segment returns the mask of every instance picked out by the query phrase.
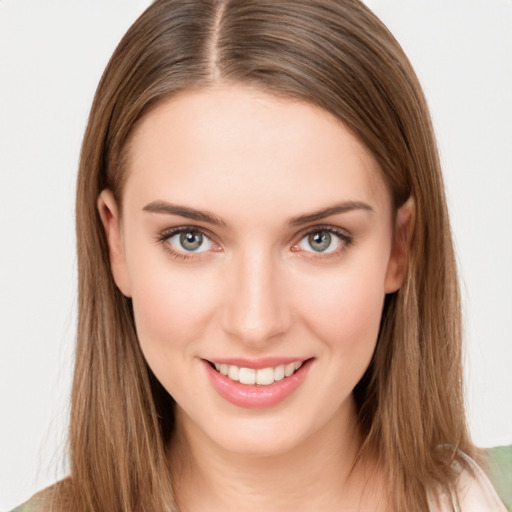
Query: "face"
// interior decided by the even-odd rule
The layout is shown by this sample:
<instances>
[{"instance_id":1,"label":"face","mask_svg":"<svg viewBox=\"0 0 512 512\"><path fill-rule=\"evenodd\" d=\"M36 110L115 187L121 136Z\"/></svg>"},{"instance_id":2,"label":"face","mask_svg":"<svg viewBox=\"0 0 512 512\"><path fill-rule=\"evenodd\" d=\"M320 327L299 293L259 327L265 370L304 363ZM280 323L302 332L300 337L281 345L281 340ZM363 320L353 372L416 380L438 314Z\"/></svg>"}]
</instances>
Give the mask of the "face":
<instances>
[{"instance_id":1,"label":"face","mask_svg":"<svg viewBox=\"0 0 512 512\"><path fill-rule=\"evenodd\" d=\"M394 218L390 195L370 154L338 120L315 106L281 98L242 86L183 92L152 110L137 128L130 143L122 212L108 190L103 192L98 203L109 242L113 275L122 293L132 299L137 332L144 355L154 374L177 402L177 419L186 431L199 433L217 446L240 453L281 453L331 429L336 432L354 418L352 391L369 364L376 343L385 293L395 292L401 284L404 251L401 241L410 215L401 211Z\"/></svg>"}]
</instances>

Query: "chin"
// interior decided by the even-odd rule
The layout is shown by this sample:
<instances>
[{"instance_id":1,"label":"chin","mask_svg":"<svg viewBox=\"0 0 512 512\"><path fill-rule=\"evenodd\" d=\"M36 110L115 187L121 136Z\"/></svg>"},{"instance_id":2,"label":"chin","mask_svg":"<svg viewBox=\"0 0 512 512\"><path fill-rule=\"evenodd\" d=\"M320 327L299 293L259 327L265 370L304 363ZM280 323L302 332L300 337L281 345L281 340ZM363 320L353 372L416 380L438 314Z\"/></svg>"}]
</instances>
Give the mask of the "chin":
<instances>
[{"instance_id":1,"label":"chin","mask_svg":"<svg viewBox=\"0 0 512 512\"><path fill-rule=\"evenodd\" d=\"M226 451L236 455L247 457L270 457L281 456L291 452L302 444L308 435L302 435L298 432L293 432L286 428L279 426L274 428L270 425L259 425L257 421L256 424L251 428L234 429L220 433L211 439L220 447Z\"/></svg>"},{"instance_id":2,"label":"chin","mask_svg":"<svg viewBox=\"0 0 512 512\"><path fill-rule=\"evenodd\" d=\"M204 411L202 418L194 418L193 414L189 415L178 407L177 413L180 429L189 443L209 444L213 450L219 450L235 456L258 457L269 457L283 455L301 446L315 431L315 425L303 416L298 422L295 414L293 418L288 414L283 414L284 410L261 410L257 413L253 410L240 410L235 413L223 414L216 410L209 414Z\"/></svg>"}]
</instances>

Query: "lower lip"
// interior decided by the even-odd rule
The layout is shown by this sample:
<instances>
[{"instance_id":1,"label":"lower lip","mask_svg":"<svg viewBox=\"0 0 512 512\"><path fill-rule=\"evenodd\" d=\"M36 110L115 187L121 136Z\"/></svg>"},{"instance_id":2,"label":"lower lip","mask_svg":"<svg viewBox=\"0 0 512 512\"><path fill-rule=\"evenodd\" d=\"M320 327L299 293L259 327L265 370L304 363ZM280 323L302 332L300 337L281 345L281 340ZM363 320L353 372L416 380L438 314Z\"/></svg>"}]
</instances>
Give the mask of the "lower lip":
<instances>
[{"instance_id":1,"label":"lower lip","mask_svg":"<svg viewBox=\"0 0 512 512\"><path fill-rule=\"evenodd\" d=\"M303 363L301 367L290 376L266 386L260 385L247 385L233 380L221 374L213 368L209 362L203 361L211 382L216 391L225 399L236 406L248 408L262 408L275 406L291 395L304 381L312 362L312 358Z\"/></svg>"}]
</instances>

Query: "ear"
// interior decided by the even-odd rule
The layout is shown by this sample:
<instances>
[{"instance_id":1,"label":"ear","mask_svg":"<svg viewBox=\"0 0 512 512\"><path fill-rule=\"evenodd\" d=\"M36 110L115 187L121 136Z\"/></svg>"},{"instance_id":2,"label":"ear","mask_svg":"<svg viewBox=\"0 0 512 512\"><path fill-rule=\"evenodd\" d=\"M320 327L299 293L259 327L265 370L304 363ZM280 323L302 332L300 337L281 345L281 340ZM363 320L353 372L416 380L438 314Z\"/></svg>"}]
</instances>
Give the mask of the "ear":
<instances>
[{"instance_id":1,"label":"ear","mask_svg":"<svg viewBox=\"0 0 512 512\"><path fill-rule=\"evenodd\" d=\"M97 201L97 206L99 213L105 232L109 249L109 255L112 274L115 282L120 291L127 297L131 297L131 289L129 276L122 239L121 222L120 214L117 203L112 192L106 188L100 194Z\"/></svg>"},{"instance_id":2,"label":"ear","mask_svg":"<svg viewBox=\"0 0 512 512\"><path fill-rule=\"evenodd\" d=\"M385 293L391 293L395 292L402 286L405 276L407 255L414 222L415 206L413 198L411 196L399 209L396 216L393 234L392 247L387 269L385 280Z\"/></svg>"}]
</instances>

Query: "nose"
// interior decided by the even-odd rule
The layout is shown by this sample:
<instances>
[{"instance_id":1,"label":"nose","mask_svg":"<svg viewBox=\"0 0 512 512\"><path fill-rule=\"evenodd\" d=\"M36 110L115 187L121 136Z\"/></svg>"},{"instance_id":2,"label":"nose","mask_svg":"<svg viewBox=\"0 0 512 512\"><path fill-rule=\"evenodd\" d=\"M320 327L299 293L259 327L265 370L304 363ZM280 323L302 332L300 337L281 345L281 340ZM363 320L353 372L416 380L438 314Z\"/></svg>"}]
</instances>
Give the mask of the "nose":
<instances>
[{"instance_id":1,"label":"nose","mask_svg":"<svg viewBox=\"0 0 512 512\"><path fill-rule=\"evenodd\" d=\"M276 261L272 261L272 256L261 252L257 254L253 253L245 256L241 255L231 268L227 285L228 295L224 308L222 319L225 332L252 348L258 348L264 346L269 340L275 340L284 334L290 327L292 318L289 300L283 282L282 270Z\"/></svg>"}]
</instances>

